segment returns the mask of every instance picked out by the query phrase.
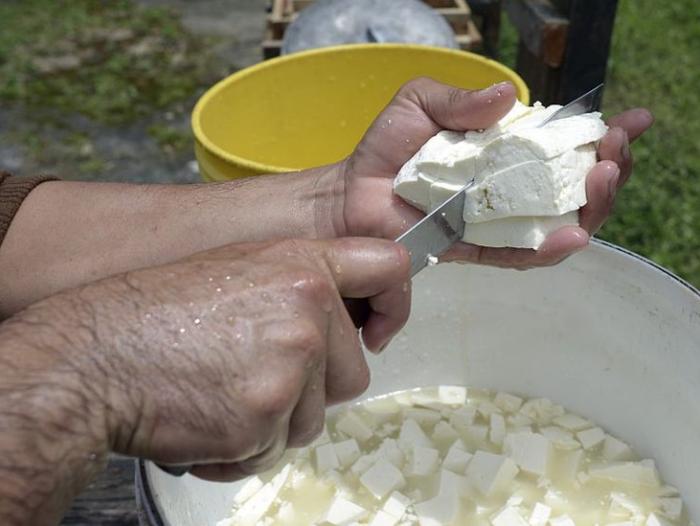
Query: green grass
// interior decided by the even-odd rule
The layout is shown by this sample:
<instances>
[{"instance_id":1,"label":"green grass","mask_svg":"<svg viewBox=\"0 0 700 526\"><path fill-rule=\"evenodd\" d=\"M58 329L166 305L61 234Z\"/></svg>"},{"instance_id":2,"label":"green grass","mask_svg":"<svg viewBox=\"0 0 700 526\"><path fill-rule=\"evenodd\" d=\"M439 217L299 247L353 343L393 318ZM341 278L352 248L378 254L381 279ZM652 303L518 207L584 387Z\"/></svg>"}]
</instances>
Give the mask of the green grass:
<instances>
[{"instance_id":1,"label":"green grass","mask_svg":"<svg viewBox=\"0 0 700 526\"><path fill-rule=\"evenodd\" d=\"M3 22L0 34L0 100L21 103L34 108L50 108L61 113L80 113L102 123L116 124L125 123L192 96L198 87L205 84L208 62L202 55L203 42L192 37L181 27L178 17L163 9L136 7L131 0L5 0L0 5L0 18Z\"/></svg>"},{"instance_id":2,"label":"green grass","mask_svg":"<svg viewBox=\"0 0 700 526\"><path fill-rule=\"evenodd\" d=\"M700 286L700 4L697 0L675 0L664 2L653 0L620 0L615 28L603 109L608 116L628 108L642 106L649 108L656 116L656 124L633 147L636 164L633 178L618 195L615 212L598 236L632 250L670 269L696 286ZM516 36L512 27L506 24L502 36L502 60L509 65L514 65Z\"/></svg>"}]
</instances>

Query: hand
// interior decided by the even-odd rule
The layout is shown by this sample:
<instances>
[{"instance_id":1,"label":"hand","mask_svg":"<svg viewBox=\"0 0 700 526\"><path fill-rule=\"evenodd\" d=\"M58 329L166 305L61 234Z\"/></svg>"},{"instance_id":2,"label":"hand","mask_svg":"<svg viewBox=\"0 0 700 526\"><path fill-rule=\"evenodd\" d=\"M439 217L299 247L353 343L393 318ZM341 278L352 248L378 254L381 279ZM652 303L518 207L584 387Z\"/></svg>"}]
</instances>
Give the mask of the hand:
<instances>
[{"instance_id":1,"label":"hand","mask_svg":"<svg viewBox=\"0 0 700 526\"><path fill-rule=\"evenodd\" d=\"M484 128L494 124L509 111L515 100L515 88L506 82L480 91L467 91L451 87L423 78L407 83L374 122L356 149L340 168L346 189L342 217L334 223L341 225L342 234L372 236L393 239L420 219L424 214L393 194L392 182L402 165L415 154L426 141L442 129L463 131ZM630 177L633 164L629 144L651 126L653 118L646 109L635 109L623 113L609 120L610 130L600 144L598 151L599 162L590 172L587 179L587 204L580 210L580 227L564 227L550 234L538 250L506 248L490 248L460 243L442 257L441 261L461 261L524 269L531 267L555 264L587 245L590 237L602 226L612 209L616 192Z\"/></svg>"},{"instance_id":2,"label":"hand","mask_svg":"<svg viewBox=\"0 0 700 526\"><path fill-rule=\"evenodd\" d=\"M271 467L286 448L305 445L321 431L326 405L354 398L368 386L369 374L357 332L341 298L367 298L372 311L361 333L368 348L378 351L408 318L410 303L408 255L402 246L386 240L346 238L326 241L287 241L263 244L232 245L202 253L173 264L128 273L56 295L29 308L0 326L0 419L7 429L0 437L0 456L8 460L0 468L0 523L4 518L3 481L14 499L37 517L45 501L72 494L80 489L75 475L87 464L97 465L108 450L170 464L195 464L192 474L211 480L231 480ZM43 518L18 523L44 524ZM32 480L16 483L23 473Z\"/></svg>"}]
</instances>

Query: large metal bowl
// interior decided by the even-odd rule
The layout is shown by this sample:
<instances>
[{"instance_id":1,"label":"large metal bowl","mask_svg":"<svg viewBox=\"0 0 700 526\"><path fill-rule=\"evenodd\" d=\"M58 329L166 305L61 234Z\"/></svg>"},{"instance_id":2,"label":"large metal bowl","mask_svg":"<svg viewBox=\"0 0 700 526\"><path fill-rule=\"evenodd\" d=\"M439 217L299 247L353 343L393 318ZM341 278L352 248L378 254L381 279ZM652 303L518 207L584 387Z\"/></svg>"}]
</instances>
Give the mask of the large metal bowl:
<instances>
[{"instance_id":1,"label":"large metal bowl","mask_svg":"<svg viewBox=\"0 0 700 526\"><path fill-rule=\"evenodd\" d=\"M409 387L449 383L503 390L530 396L545 396L591 419L632 444L641 454L654 458L667 481L679 488L696 523L700 517L700 384L700 292L664 269L632 253L598 241L588 249L556 267L520 272L475 266L441 265L425 271L415 281L413 314L404 331L380 357L368 357L373 377L367 397ZM209 526L229 515L232 499L241 484L210 484L189 476L174 479L149 463L139 465L138 484L147 524L170 526Z\"/></svg>"}]
</instances>

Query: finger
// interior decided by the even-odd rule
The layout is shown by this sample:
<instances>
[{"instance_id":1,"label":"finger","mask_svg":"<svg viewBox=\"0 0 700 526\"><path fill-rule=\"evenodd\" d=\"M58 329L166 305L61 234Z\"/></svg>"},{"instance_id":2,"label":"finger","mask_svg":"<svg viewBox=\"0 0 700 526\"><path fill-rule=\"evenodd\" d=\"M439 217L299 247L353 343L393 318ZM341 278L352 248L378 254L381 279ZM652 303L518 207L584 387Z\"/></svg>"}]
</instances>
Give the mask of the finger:
<instances>
[{"instance_id":1,"label":"finger","mask_svg":"<svg viewBox=\"0 0 700 526\"><path fill-rule=\"evenodd\" d=\"M521 270L557 264L568 256L586 247L589 241L589 237L586 231L576 226L567 226L559 229L549 235L537 250L517 248L480 247L475 245L460 243L454 246L448 253L441 257L441 261L469 262L505 268L513 268Z\"/></svg>"},{"instance_id":2,"label":"finger","mask_svg":"<svg viewBox=\"0 0 700 526\"><path fill-rule=\"evenodd\" d=\"M292 413L289 423L289 431L287 441L287 447L301 447L311 442L322 431L325 414L326 366L325 362L320 362L311 373L299 399Z\"/></svg>"},{"instance_id":3,"label":"finger","mask_svg":"<svg viewBox=\"0 0 700 526\"><path fill-rule=\"evenodd\" d=\"M591 235L598 231L609 215L613 206L620 176L620 171L617 165L611 161L601 161L594 166L587 176L586 183L587 204L579 210L579 225Z\"/></svg>"},{"instance_id":4,"label":"finger","mask_svg":"<svg viewBox=\"0 0 700 526\"><path fill-rule=\"evenodd\" d=\"M263 472L270 469L275 466L283 455L286 447L286 432L281 432L273 444L266 450L260 454L244 461L228 463L216 463L195 465L190 471L192 475L205 480L217 482L227 482L241 479L249 476L253 474Z\"/></svg>"},{"instance_id":5,"label":"finger","mask_svg":"<svg viewBox=\"0 0 700 526\"><path fill-rule=\"evenodd\" d=\"M419 78L408 83L399 91L397 99L403 98L412 102L416 105L441 129L462 131L486 128L494 124L512 108L516 97L516 91L514 86L507 82L499 83L482 90L467 90L443 84L429 78Z\"/></svg>"},{"instance_id":6,"label":"finger","mask_svg":"<svg viewBox=\"0 0 700 526\"><path fill-rule=\"evenodd\" d=\"M368 298L372 311L367 322L363 328L363 338L366 346L373 351L379 350L406 323L410 310L410 288L407 284L410 279L410 259L405 248L401 245L390 241L364 238L347 238L328 245L325 256L341 295L350 298Z\"/></svg>"},{"instance_id":7,"label":"finger","mask_svg":"<svg viewBox=\"0 0 700 526\"><path fill-rule=\"evenodd\" d=\"M360 343L358 332L351 318L339 296L338 302L331 315L329 330L328 350L325 382L326 388L326 404L330 405L353 399L360 395L368 387L370 374ZM370 311L367 323L371 320L374 314Z\"/></svg>"},{"instance_id":8,"label":"finger","mask_svg":"<svg viewBox=\"0 0 700 526\"><path fill-rule=\"evenodd\" d=\"M611 129L601 141L598 148L598 159L602 161L607 160L616 163L620 170L620 175L618 179L618 188L625 184L632 172L633 166L633 161L629 144L627 133L624 129L617 127Z\"/></svg>"},{"instance_id":9,"label":"finger","mask_svg":"<svg viewBox=\"0 0 700 526\"><path fill-rule=\"evenodd\" d=\"M611 118L607 121L609 126L622 128L628 135L631 141L635 140L649 128L654 124L654 116L646 108L638 108L626 111Z\"/></svg>"}]
</instances>

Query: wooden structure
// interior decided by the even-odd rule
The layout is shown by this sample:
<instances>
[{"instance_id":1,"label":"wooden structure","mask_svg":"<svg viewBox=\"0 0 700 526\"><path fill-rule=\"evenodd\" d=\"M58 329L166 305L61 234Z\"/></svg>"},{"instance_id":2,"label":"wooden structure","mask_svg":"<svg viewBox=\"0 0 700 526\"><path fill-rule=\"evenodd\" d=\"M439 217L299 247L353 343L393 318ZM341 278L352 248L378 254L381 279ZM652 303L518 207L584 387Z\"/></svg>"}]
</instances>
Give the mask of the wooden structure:
<instances>
[{"instance_id":1,"label":"wooden structure","mask_svg":"<svg viewBox=\"0 0 700 526\"><path fill-rule=\"evenodd\" d=\"M539 100L546 104L568 102L604 81L618 0L505 0L505 7L510 19L517 29L520 37L516 69L529 86L533 100Z\"/></svg>"},{"instance_id":2,"label":"wooden structure","mask_svg":"<svg viewBox=\"0 0 700 526\"><path fill-rule=\"evenodd\" d=\"M471 10L466 0L422 0L432 7L447 20L455 33L458 45L464 50L479 50L482 45L482 37L471 16ZM286 29L301 10L311 4L315 0L272 0L268 13L265 39L262 44L263 56L266 59L278 56L281 52L282 40Z\"/></svg>"}]
</instances>

